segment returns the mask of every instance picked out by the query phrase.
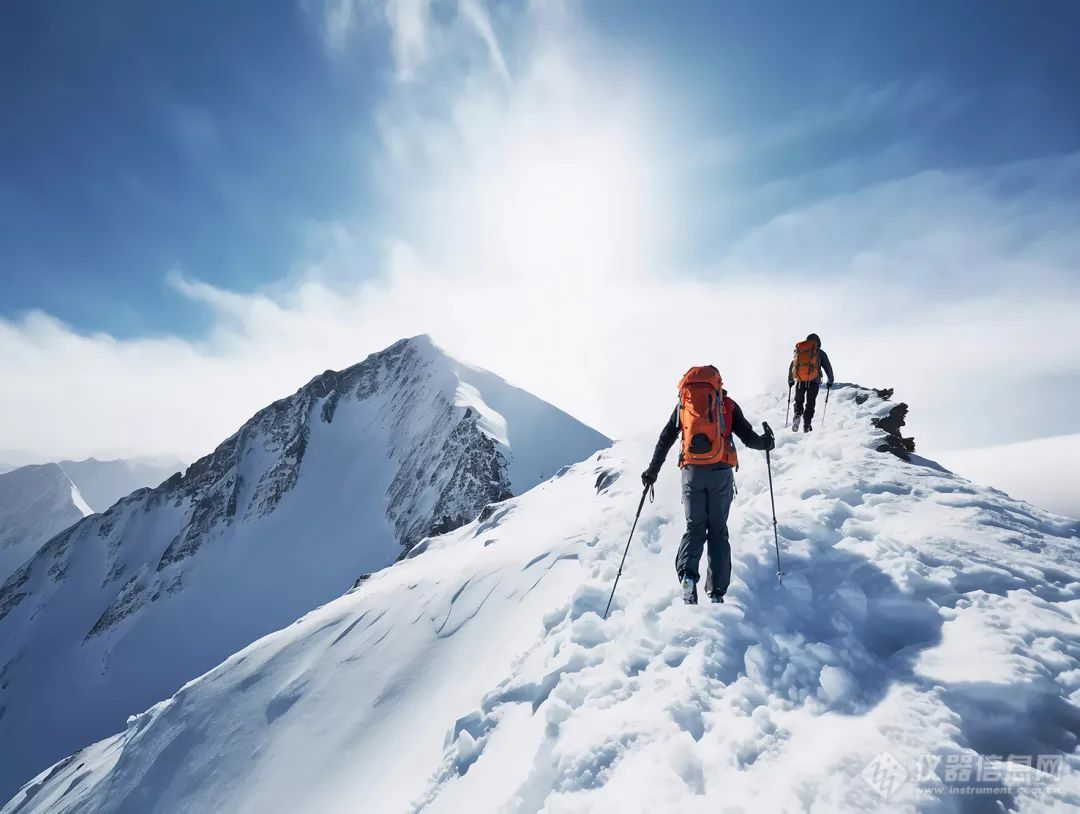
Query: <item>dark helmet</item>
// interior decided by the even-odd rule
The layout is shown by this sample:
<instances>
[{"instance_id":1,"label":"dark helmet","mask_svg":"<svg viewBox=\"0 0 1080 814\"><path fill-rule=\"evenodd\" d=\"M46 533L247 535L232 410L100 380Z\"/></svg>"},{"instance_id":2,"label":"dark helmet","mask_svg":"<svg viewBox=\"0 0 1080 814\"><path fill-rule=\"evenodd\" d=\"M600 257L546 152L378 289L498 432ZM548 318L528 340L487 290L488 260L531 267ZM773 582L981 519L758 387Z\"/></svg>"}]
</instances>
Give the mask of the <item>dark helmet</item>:
<instances>
[{"instance_id":1,"label":"dark helmet","mask_svg":"<svg viewBox=\"0 0 1080 814\"><path fill-rule=\"evenodd\" d=\"M815 341L820 349L821 344L821 340L819 336L815 333L811 333L805 338L809 341Z\"/></svg>"}]
</instances>

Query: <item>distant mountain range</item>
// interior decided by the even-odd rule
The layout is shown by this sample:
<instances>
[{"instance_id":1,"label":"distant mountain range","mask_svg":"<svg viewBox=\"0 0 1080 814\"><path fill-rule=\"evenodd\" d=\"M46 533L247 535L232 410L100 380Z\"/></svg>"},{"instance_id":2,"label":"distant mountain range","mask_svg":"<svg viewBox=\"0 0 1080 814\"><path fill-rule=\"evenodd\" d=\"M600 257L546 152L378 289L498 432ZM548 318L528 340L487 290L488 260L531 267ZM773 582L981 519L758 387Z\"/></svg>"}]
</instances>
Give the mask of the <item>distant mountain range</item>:
<instances>
[{"instance_id":1,"label":"distant mountain range","mask_svg":"<svg viewBox=\"0 0 1080 814\"><path fill-rule=\"evenodd\" d=\"M0 474L0 581L4 580L36 552L49 539L92 512L79 490L61 466L55 463L22 467Z\"/></svg>"},{"instance_id":2,"label":"distant mountain range","mask_svg":"<svg viewBox=\"0 0 1080 814\"><path fill-rule=\"evenodd\" d=\"M157 485L180 469L183 465L165 465L125 460L101 461L91 458L83 461L64 461L16 467L0 466L0 583L26 561L49 539L88 514L104 511L120 499L138 489Z\"/></svg>"}]
</instances>

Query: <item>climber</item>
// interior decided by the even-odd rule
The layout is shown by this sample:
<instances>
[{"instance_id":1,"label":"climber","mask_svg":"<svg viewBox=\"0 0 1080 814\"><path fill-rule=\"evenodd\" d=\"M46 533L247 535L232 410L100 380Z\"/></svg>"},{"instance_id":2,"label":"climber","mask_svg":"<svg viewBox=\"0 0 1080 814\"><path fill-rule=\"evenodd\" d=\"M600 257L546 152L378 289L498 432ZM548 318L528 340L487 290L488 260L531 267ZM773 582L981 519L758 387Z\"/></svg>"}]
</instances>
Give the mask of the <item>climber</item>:
<instances>
[{"instance_id":1,"label":"climber","mask_svg":"<svg viewBox=\"0 0 1080 814\"><path fill-rule=\"evenodd\" d=\"M815 412L816 401L820 387L822 371L828 376L827 388L831 388L834 380L832 367L827 353L821 349L821 341L816 333L810 333L805 340L796 344L793 360L789 366L787 379L789 390L796 382L794 418L791 431L797 432L801 418L804 433L812 432L812 422Z\"/></svg>"},{"instance_id":2,"label":"climber","mask_svg":"<svg viewBox=\"0 0 1080 814\"><path fill-rule=\"evenodd\" d=\"M672 445L681 432L682 443L678 466L682 469L682 495L687 524L676 558L676 569L686 604L698 604L699 561L707 542L708 568L705 589L713 603L721 603L730 583L731 559L727 522L734 491L734 474L738 466L737 452L732 437L733 432L750 449L771 450L776 446L771 433L762 436L755 433L739 407L725 392L719 371L711 365L691 368L679 382L679 403L662 430L649 466L641 476L646 489L655 483L660 469Z\"/></svg>"}]
</instances>

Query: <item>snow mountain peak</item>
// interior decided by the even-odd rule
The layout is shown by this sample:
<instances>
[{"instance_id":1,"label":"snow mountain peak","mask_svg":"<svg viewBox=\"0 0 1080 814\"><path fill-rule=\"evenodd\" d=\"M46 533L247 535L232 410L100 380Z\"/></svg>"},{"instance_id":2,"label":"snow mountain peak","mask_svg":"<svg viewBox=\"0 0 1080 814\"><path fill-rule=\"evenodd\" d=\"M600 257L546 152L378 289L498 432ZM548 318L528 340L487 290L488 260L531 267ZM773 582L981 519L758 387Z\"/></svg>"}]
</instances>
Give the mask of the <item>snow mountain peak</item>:
<instances>
[{"instance_id":1,"label":"snow mountain peak","mask_svg":"<svg viewBox=\"0 0 1080 814\"><path fill-rule=\"evenodd\" d=\"M360 574L382 569L431 532L444 532L473 520L485 506L529 489L545 476L608 445L611 441L562 412L488 372L469 367L446 355L425 335L400 341L343 371L324 371L292 394L263 408L212 452L156 487L137 490L102 514L91 516L50 540L0 588L0 752L17 755L0 766L0 797L32 770L115 728L125 719L251 641L345 591ZM66 691L74 675L87 678L78 696ZM44 704L56 711L44 724L36 713Z\"/></svg>"}]
</instances>

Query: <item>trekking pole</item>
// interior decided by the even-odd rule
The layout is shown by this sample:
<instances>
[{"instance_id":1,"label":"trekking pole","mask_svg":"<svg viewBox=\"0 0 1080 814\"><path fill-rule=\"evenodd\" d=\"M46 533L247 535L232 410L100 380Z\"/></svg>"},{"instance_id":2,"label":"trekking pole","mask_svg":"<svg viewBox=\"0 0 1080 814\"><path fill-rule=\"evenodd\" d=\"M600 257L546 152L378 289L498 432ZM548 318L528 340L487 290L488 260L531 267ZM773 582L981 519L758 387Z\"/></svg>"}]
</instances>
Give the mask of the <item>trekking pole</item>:
<instances>
[{"instance_id":1,"label":"trekking pole","mask_svg":"<svg viewBox=\"0 0 1080 814\"><path fill-rule=\"evenodd\" d=\"M785 427L790 423L789 414L790 416L790 408L791 398L792 386L793 385L789 384L787 406L785 417Z\"/></svg>"},{"instance_id":2,"label":"trekking pole","mask_svg":"<svg viewBox=\"0 0 1080 814\"><path fill-rule=\"evenodd\" d=\"M766 455L770 496L772 510L774 533L774 542L776 551L778 583L782 584L782 579L784 572L781 567L778 537L777 522L773 486L771 472L771 460L769 450L766 450ZM763 427L767 436L773 436L772 430L766 422L763 422Z\"/></svg>"},{"instance_id":3,"label":"trekking pole","mask_svg":"<svg viewBox=\"0 0 1080 814\"><path fill-rule=\"evenodd\" d=\"M822 413L821 427L823 427L824 423L825 416L827 412L827 406L831 392L831 382L830 385L827 389L827 393L825 402Z\"/></svg>"},{"instance_id":4,"label":"trekking pole","mask_svg":"<svg viewBox=\"0 0 1080 814\"><path fill-rule=\"evenodd\" d=\"M644 505L646 498L653 486L649 485L644 488L628 539L613 586L603 617L606 621L615 592L619 578L621 575L629 549L631 540Z\"/></svg>"}]
</instances>

